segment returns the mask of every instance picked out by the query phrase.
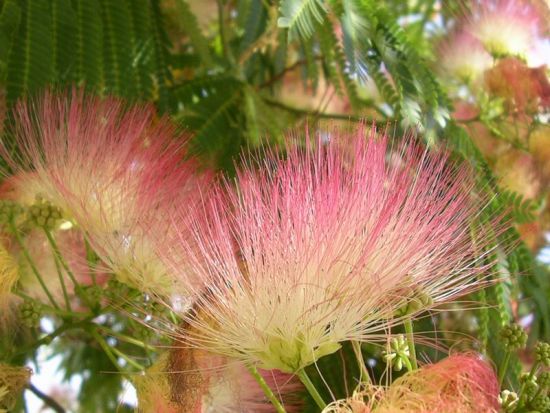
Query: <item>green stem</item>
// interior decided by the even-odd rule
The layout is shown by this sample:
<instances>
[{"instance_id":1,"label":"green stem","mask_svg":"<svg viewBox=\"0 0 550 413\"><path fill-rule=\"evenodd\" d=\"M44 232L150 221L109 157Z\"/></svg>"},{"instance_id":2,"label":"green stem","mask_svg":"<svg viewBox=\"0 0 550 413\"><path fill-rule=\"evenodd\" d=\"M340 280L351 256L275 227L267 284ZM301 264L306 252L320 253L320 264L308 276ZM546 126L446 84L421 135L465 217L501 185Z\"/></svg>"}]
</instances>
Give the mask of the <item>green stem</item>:
<instances>
[{"instance_id":1,"label":"green stem","mask_svg":"<svg viewBox=\"0 0 550 413\"><path fill-rule=\"evenodd\" d=\"M320 409L323 410L327 406L326 404L317 390L304 369L302 369L296 373L297 376L304 385Z\"/></svg>"},{"instance_id":2,"label":"green stem","mask_svg":"<svg viewBox=\"0 0 550 413\"><path fill-rule=\"evenodd\" d=\"M258 383L264 392L266 396L273 405L278 413L287 413L284 407L279 400L275 395L263 377L259 373L257 369L254 365L249 365L248 370Z\"/></svg>"},{"instance_id":3,"label":"green stem","mask_svg":"<svg viewBox=\"0 0 550 413\"><path fill-rule=\"evenodd\" d=\"M504 379L508 366L510 360L511 352L507 351L504 359L499 370L499 377L498 375L499 381L499 385L502 386Z\"/></svg>"},{"instance_id":4,"label":"green stem","mask_svg":"<svg viewBox=\"0 0 550 413\"><path fill-rule=\"evenodd\" d=\"M94 253L87 239L85 237L84 240L86 251L86 258L91 277L92 279L93 285L97 285L95 270Z\"/></svg>"},{"instance_id":5,"label":"green stem","mask_svg":"<svg viewBox=\"0 0 550 413\"><path fill-rule=\"evenodd\" d=\"M413 367L410 360L406 355L401 355L403 356L400 356L406 367L408 371L409 372L413 371Z\"/></svg>"},{"instance_id":6,"label":"green stem","mask_svg":"<svg viewBox=\"0 0 550 413\"><path fill-rule=\"evenodd\" d=\"M78 283L66 261L64 259L55 240L52 235L50 231L46 228L44 228L45 233L52 248L57 258L67 273L69 277L76 287L78 287Z\"/></svg>"},{"instance_id":7,"label":"green stem","mask_svg":"<svg viewBox=\"0 0 550 413\"><path fill-rule=\"evenodd\" d=\"M120 357L124 359L127 363L131 365L140 371L144 371L145 367L131 358L127 355L115 347L111 347L111 351L113 352Z\"/></svg>"},{"instance_id":8,"label":"green stem","mask_svg":"<svg viewBox=\"0 0 550 413\"><path fill-rule=\"evenodd\" d=\"M72 311L72 310L65 283L60 264L55 253L54 254L54 260L56 268L59 278L62 289L66 307L68 311Z\"/></svg>"},{"instance_id":9,"label":"green stem","mask_svg":"<svg viewBox=\"0 0 550 413\"><path fill-rule=\"evenodd\" d=\"M106 333L118 339L118 340L126 342L145 349L149 349L152 347L151 346L141 341L123 334L115 331L105 326L98 325L97 328L102 329L100 330L105 330Z\"/></svg>"},{"instance_id":10,"label":"green stem","mask_svg":"<svg viewBox=\"0 0 550 413\"><path fill-rule=\"evenodd\" d=\"M360 382L366 382L372 384L372 382L363 357L361 347L361 343L357 341L350 341L353 349L359 366L360 372Z\"/></svg>"},{"instance_id":11,"label":"green stem","mask_svg":"<svg viewBox=\"0 0 550 413\"><path fill-rule=\"evenodd\" d=\"M16 354L25 354L30 351L34 350L43 345L51 343L54 339L69 330L75 329L88 326L92 320L94 316L90 316L81 320L77 322L65 322L59 327L51 333L43 337L35 342L30 346L24 348Z\"/></svg>"},{"instance_id":12,"label":"green stem","mask_svg":"<svg viewBox=\"0 0 550 413\"><path fill-rule=\"evenodd\" d=\"M40 302L41 309L47 314L54 314L63 318L70 318L74 316L74 312L67 311L60 308L55 308L50 305ZM36 301L36 299L26 294L22 290L17 290L12 293L25 300Z\"/></svg>"},{"instance_id":13,"label":"green stem","mask_svg":"<svg viewBox=\"0 0 550 413\"><path fill-rule=\"evenodd\" d=\"M411 318L407 318L404 323L407 338L407 342L409 349L410 355L410 359L412 366L414 370L418 369L415 345L414 340L413 323Z\"/></svg>"},{"instance_id":14,"label":"green stem","mask_svg":"<svg viewBox=\"0 0 550 413\"><path fill-rule=\"evenodd\" d=\"M528 378L525 380L521 386L519 393L520 401L519 399L518 407L521 410L517 410L517 412L519 412L524 409L521 409L524 405L528 403L528 399L527 401L525 397L526 396L524 391L526 383L532 380L537 371L540 364L540 362L536 361L533 365L530 371ZM502 384L500 380L498 382ZM539 388L540 392L541 388ZM535 397L534 395L533 400ZM500 374L499 377L500 379Z\"/></svg>"},{"instance_id":15,"label":"green stem","mask_svg":"<svg viewBox=\"0 0 550 413\"><path fill-rule=\"evenodd\" d=\"M108 344L104 339L95 329L91 329L90 333L103 350L112 363L115 368L120 372L124 374L118 362L117 358L116 358L111 350L110 346Z\"/></svg>"},{"instance_id":16,"label":"green stem","mask_svg":"<svg viewBox=\"0 0 550 413\"><path fill-rule=\"evenodd\" d=\"M59 309L59 307L55 301L52 295L46 285L38 270L23 241L20 235L13 219L11 219L9 224L18 244L20 247L25 258L30 265L31 269L48 298L54 308Z\"/></svg>"}]
</instances>

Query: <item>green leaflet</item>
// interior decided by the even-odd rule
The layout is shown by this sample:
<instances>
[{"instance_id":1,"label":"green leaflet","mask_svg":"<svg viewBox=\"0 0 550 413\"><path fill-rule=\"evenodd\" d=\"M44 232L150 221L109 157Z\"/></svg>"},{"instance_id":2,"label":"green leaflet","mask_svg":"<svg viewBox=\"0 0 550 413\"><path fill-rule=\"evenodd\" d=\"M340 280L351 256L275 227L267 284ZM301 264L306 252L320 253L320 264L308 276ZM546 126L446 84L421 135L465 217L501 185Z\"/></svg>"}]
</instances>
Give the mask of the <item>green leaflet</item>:
<instances>
[{"instance_id":1,"label":"green leaflet","mask_svg":"<svg viewBox=\"0 0 550 413\"><path fill-rule=\"evenodd\" d=\"M292 40L298 35L306 39L310 37L314 32L315 22L323 22L326 9L323 0L282 0L280 8L280 16L278 20L278 27L289 29L290 35L289 39Z\"/></svg>"}]
</instances>

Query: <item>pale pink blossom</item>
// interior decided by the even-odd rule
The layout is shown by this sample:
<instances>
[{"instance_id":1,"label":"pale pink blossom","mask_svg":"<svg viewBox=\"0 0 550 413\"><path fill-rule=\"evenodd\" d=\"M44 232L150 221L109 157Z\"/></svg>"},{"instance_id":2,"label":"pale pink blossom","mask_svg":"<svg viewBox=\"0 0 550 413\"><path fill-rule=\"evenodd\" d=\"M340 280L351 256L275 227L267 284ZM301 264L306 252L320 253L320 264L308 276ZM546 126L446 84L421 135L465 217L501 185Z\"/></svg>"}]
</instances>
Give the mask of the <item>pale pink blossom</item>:
<instances>
[{"instance_id":1,"label":"pale pink blossom","mask_svg":"<svg viewBox=\"0 0 550 413\"><path fill-rule=\"evenodd\" d=\"M232 361L203 351L183 348L174 348L169 352L162 354L156 363L141 377L135 380L138 393L138 410L144 413L162 412L169 413L262 413L275 412L274 407L266 398L260 386L242 363ZM262 371L261 375L284 405L287 412L297 412L300 403L297 392L303 388L289 375L274 371Z\"/></svg>"},{"instance_id":2,"label":"pale pink blossom","mask_svg":"<svg viewBox=\"0 0 550 413\"><path fill-rule=\"evenodd\" d=\"M41 197L63 209L65 216L84 232L90 244L120 280L143 291L160 295L174 294L187 289L182 279L175 282L155 253L147 233L151 226L159 227L158 233L168 237L169 221L159 213L160 205L166 211L171 204L177 202L190 208L194 205L197 185L205 180L195 176L196 163L185 159L185 138L176 134L174 128L167 119L157 119L153 108L146 106L127 107L120 99L87 96L74 90L71 94L56 95L49 93L34 103L18 105L15 111L16 139L21 155L16 158L4 146L3 155L14 170L33 170Z\"/></svg>"},{"instance_id":3,"label":"pale pink blossom","mask_svg":"<svg viewBox=\"0 0 550 413\"><path fill-rule=\"evenodd\" d=\"M494 371L490 365L477 356L468 354L455 354L435 364L428 364L417 370L412 371L399 378L388 387L376 386L368 386L360 387L350 399L336 401L324 409L322 413L393 413L397 412L406 413L497 413L499 409L498 397L499 391L499 384Z\"/></svg>"},{"instance_id":4,"label":"pale pink blossom","mask_svg":"<svg viewBox=\"0 0 550 413\"><path fill-rule=\"evenodd\" d=\"M539 13L531 3L524 0L476 0L473 4L472 11L465 28L476 38L480 41L488 52L495 56L511 55L526 56L535 45L539 34Z\"/></svg>"},{"instance_id":5,"label":"pale pink blossom","mask_svg":"<svg viewBox=\"0 0 550 413\"><path fill-rule=\"evenodd\" d=\"M453 34L440 45L439 50L439 61L442 70L448 75L466 83L470 84L482 78L484 72L491 67L493 63L493 59L490 54L486 51L480 41L467 31L460 31Z\"/></svg>"},{"instance_id":6,"label":"pale pink blossom","mask_svg":"<svg viewBox=\"0 0 550 413\"><path fill-rule=\"evenodd\" d=\"M191 345L268 369L296 372L323 356L335 352L344 340L373 340L379 338L381 329L400 320L394 318L396 311L414 301L423 309L464 294L477 287L488 264L483 256L488 243L485 231L474 224L474 219L486 202L475 194L475 185L467 166L448 165L448 156L442 152L430 152L409 141L388 160L387 136L377 137L373 129L367 138L362 126L351 135L336 131L320 136L314 146L309 140L305 147L288 143L285 153L268 152L258 171L248 164L238 169L235 185L229 180L215 189L203 211L199 210L191 226L194 244L179 240L169 247L162 246L164 258L175 272L180 271L179 258L184 255L194 276L204 280L209 287L196 301L194 310L182 315L192 328L183 338ZM190 229L181 227L186 235Z\"/></svg>"}]
</instances>

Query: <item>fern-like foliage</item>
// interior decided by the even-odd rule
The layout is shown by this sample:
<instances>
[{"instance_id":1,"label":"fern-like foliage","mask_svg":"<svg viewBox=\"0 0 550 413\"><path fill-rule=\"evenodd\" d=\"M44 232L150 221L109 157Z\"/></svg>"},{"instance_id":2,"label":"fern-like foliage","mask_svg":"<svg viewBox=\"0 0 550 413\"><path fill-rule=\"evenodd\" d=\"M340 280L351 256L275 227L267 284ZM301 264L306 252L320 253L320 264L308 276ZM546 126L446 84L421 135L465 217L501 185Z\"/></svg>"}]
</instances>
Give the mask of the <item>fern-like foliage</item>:
<instances>
[{"instance_id":1,"label":"fern-like foliage","mask_svg":"<svg viewBox=\"0 0 550 413\"><path fill-rule=\"evenodd\" d=\"M310 37L314 32L315 22L323 22L326 9L323 0L282 0L280 8L280 16L278 20L278 26L289 30L292 40L297 34L306 39Z\"/></svg>"},{"instance_id":2,"label":"fern-like foliage","mask_svg":"<svg viewBox=\"0 0 550 413\"><path fill-rule=\"evenodd\" d=\"M501 192L500 195L504 203L509 206L511 210L510 213L512 214L515 221L520 224L531 222L536 219L536 213L540 206L538 202L530 199L525 199L520 193L508 190Z\"/></svg>"},{"instance_id":3,"label":"fern-like foliage","mask_svg":"<svg viewBox=\"0 0 550 413\"><path fill-rule=\"evenodd\" d=\"M158 100L167 106L167 84L170 78L169 69L170 59L167 52L167 40L159 7L159 0L122 0L118 1L96 0L8 0L2 6L0 17L0 81L5 84L8 104L12 105L20 97L31 95L52 84L67 85L74 84L103 93L112 93L135 100L149 100L155 93Z\"/></svg>"}]
</instances>

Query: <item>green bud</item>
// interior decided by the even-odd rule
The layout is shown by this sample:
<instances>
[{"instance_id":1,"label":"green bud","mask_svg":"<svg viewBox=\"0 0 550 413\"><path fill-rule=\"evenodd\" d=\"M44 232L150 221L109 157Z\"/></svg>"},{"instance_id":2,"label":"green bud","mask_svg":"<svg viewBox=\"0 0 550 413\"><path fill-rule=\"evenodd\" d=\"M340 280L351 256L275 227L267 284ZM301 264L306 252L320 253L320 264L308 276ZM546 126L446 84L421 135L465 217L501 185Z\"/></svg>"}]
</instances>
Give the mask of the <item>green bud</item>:
<instances>
[{"instance_id":1,"label":"green bud","mask_svg":"<svg viewBox=\"0 0 550 413\"><path fill-rule=\"evenodd\" d=\"M547 396L541 394L541 395L536 396L533 400L531 400L529 404L531 408L538 411L543 412L549 409L550 409L550 398Z\"/></svg>"},{"instance_id":2,"label":"green bud","mask_svg":"<svg viewBox=\"0 0 550 413\"><path fill-rule=\"evenodd\" d=\"M38 197L37 200L28 210L28 220L35 225L47 229L52 229L57 225L58 221L62 216L60 208L55 206L49 202Z\"/></svg>"},{"instance_id":3,"label":"green bud","mask_svg":"<svg viewBox=\"0 0 550 413\"><path fill-rule=\"evenodd\" d=\"M31 300L26 300L20 305L19 310L21 318L24 324L28 327L36 327L39 325L41 316L41 306L37 303Z\"/></svg>"},{"instance_id":4,"label":"green bud","mask_svg":"<svg viewBox=\"0 0 550 413\"><path fill-rule=\"evenodd\" d=\"M539 386L545 389L546 389L550 388L550 372L543 372L539 375L538 380Z\"/></svg>"},{"instance_id":5,"label":"green bud","mask_svg":"<svg viewBox=\"0 0 550 413\"><path fill-rule=\"evenodd\" d=\"M527 341L527 334L522 327L516 324L510 324L510 325L503 327L500 333L500 338L502 339L504 348L508 351L514 351L525 348Z\"/></svg>"},{"instance_id":6,"label":"green bud","mask_svg":"<svg viewBox=\"0 0 550 413\"><path fill-rule=\"evenodd\" d=\"M4 225L21 213L23 212L23 207L17 203L13 201L9 200L0 200L0 225Z\"/></svg>"},{"instance_id":7,"label":"green bud","mask_svg":"<svg viewBox=\"0 0 550 413\"><path fill-rule=\"evenodd\" d=\"M403 367L404 363L404 359L408 359L410 357L410 353L407 341L403 335L398 335L397 337L393 337L390 341L390 350L386 352L385 350L383 353L383 357L387 364L391 364L395 371L400 371Z\"/></svg>"},{"instance_id":8,"label":"green bud","mask_svg":"<svg viewBox=\"0 0 550 413\"><path fill-rule=\"evenodd\" d=\"M550 367L550 344L548 343L542 342L538 342L535 347L535 360L543 364L547 367Z\"/></svg>"},{"instance_id":9,"label":"green bud","mask_svg":"<svg viewBox=\"0 0 550 413\"><path fill-rule=\"evenodd\" d=\"M527 381L524 386L523 389L523 394L525 394L528 398L532 398L537 392L539 388L538 384L534 381Z\"/></svg>"}]
</instances>

